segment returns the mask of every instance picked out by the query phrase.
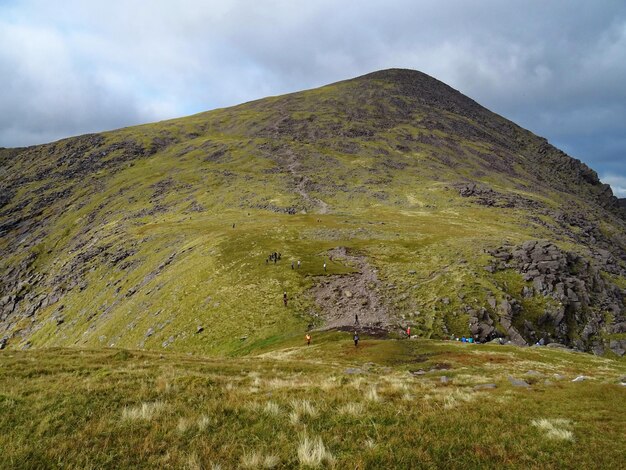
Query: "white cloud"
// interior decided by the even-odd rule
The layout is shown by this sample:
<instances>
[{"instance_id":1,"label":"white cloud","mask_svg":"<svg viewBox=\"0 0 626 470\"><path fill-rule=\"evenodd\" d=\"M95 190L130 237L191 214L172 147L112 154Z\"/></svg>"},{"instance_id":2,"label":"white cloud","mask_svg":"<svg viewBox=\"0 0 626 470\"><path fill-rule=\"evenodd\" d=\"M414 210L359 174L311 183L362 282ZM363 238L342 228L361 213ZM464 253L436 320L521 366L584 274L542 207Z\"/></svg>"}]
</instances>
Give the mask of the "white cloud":
<instances>
[{"instance_id":1,"label":"white cloud","mask_svg":"<svg viewBox=\"0 0 626 470\"><path fill-rule=\"evenodd\" d=\"M567 149L602 173L626 174L626 164L620 162L626 148L619 137L626 134L626 11L624 2L552 1L529 0L517 2L448 0L362 0L293 2L289 0L152 1L128 0L57 1L20 0L0 5L0 74L4 81L0 93L0 145L7 146L41 142L69 135L174 117L259 98L317 86L391 66L419 69L453 86L489 108L554 141L562 142Z\"/></svg>"}]
</instances>

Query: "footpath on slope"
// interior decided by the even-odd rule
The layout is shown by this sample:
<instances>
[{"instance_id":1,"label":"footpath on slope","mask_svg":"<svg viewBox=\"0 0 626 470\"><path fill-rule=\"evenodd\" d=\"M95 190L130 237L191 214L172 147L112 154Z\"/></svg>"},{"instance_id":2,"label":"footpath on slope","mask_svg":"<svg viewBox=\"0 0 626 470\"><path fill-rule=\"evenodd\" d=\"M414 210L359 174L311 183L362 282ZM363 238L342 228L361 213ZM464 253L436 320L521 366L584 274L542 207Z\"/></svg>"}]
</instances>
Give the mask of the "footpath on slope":
<instances>
[{"instance_id":1,"label":"footpath on slope","mask_svg":"<svg viewBox=\"0 0 626 470\"><path fill-rule=\"evenodd\" d=\"M320 329L356 330L378 335L384 334L392 328L393 323L389 313L390 309L380 294L382 283L378 278L376 269L369 264L364 256L360 256L349 251L344 247L339 247L326 252L333 261L342 261L355 267L359 271L352 274L324 276L322 280L310 290L324 324Z\"/></svg>"}]
</instances>

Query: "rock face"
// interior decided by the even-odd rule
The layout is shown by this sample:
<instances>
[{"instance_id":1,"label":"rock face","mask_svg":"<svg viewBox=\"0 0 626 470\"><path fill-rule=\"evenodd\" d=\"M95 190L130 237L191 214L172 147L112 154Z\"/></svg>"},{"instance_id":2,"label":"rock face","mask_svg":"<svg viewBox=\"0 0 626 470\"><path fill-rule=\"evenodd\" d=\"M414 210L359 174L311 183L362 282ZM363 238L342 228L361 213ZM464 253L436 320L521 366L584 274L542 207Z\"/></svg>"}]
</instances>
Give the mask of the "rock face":
<instances>
[{"instance_id":1,"label":"rock face","mask_svg":"<svg viewBox=\"0 0 626 470\"><path fill-rule=\"evenodd\" d=\"M610 275L624 276L624 268L610 252L600 249L589 252L590 259L576 253L564 251L551 242L544 240L530 240L518 246L504 246L490 252L493 258L490 268L494 272L509 269L517 271L526 283L519 294L520 298L542 297L547 300L543 314L533 322L525 320L515 328L515 317L521 313L520 301L511 298L502 300L498 305L500 312L500 321L511 341L518 344L539 342L546 343L557 342L577 349L601 354L607 348L619 356L624 355L625 340L604 341L600 338L626 332L626 310L624 300L624 291L612 282Z\"/></svg>"}]
</instances>

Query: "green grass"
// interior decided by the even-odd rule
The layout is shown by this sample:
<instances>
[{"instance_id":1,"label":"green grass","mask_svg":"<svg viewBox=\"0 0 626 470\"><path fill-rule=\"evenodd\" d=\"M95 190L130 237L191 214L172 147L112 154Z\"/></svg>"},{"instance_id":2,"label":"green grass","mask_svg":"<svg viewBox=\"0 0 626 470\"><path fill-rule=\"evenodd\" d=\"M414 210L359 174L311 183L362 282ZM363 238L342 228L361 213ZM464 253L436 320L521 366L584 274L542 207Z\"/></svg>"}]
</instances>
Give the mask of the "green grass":
<instances>
[{"instance_id":1,"label":"green grass","mask_svg":"<svg viewBox=\"0 0 626 470\"><path fill-rule=\"evenodd\" d=\"M344 82L315 90L253 102L178 119L102 133L96 145L86 136L28 149L14 157L2 152L7 184L16 194L3 210L0 224L22 217L32 225L0 237L0 272L5 273L32 254L32 263L20 269L21 293L31 297L20 302L20 313L40 296L62 290L59 302L38 309L33 317L16 316L5 324L10 350L25 347L114 347L233 356L252 353L269 342L301 336L310 324L319 326L309 288L327 276L346 274L355 268L335 261L324 274L322 266L328 250L346 246L363 256L377 271L382 285L395 287L381 293L392 311L392 323L414 325L414 331L427 338L469 334L465 307L484 308L488 295L519 297L520 279L501 279L484 271L490 257L483 251L506 242L517 244L530 239L547 238L570 250L584 252L586 247L566 235L530 220L536 216L546 224L557 224L548 211L574 206L600 224L603 232L616 239L624 232L622 224L586 203L589 187L576 194L562 193L538 180L528 163L530 142L538 145L534 136L508 123L502 128L502 118L491 116L493 122L420 104L419 96L407 95L392 82L375 80L365 82ZM456 185L467 179L542 203L545 210L485 207L459 195ZM523 301L524 311L515 321L535 320L545 312L545 298ZM495 163L510 162L512 172L494 171L480 156L493 155ZM265 256L276 250L284 255L279 265L265 265ZM134 151L136 145L144 152L114 165L110 163ZM626 283L622 275L606 278L622 288ZM18 287L1 285L3 295L16 293ZM302 260L302 270L291 271L290 261ZM66 187L72 193L63 198L51 196ZM116 264L112 259L125 250L129 256ZM288 309L281 304L283 290L290 296ZM330 210L325 214L314 200L326 202ZM89 160L95 167L77 171ZM10 212L22 203L27 204L14 214Z\"/></svg>"},{"instance_id":2,"label":"green grass","mask_svg":"<svg viewBox=\"0 0 626 470\"><path fill-rule=\"evenodd\" d=\"M358 350L344 333L314 334L312 346L306 347L302 338L283 339L282 345L266 343L264 353L231 359L116 349L88 350L54 349L28 352L4 351L0 354L0 452L7 468L233 468L252 467L299 468L306 465L339 468L442 468L458 465L471 468L619 468L626 448L622 436L625 424L626 389L617 382L626 372L626 363L582 354L531 348L462 344L453 342L378 340L363 337ZM528 380L529 389L512 387L507 377L512 376ZM496 389L475 390L475 384L496 383ZM582 383L570 382L578 374L590 377ZM423 369L424 375L411 374Z\"/></svg>"}]
</instances>

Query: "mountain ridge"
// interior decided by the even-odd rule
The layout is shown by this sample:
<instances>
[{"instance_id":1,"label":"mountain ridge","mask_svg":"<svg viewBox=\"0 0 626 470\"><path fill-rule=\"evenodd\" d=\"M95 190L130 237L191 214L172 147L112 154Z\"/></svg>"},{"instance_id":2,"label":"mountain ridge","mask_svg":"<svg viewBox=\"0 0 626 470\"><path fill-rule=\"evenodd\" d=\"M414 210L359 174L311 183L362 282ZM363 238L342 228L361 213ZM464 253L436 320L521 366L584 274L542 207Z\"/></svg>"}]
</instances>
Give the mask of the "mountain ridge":
<instances>
[{"instance_id":1,"label":"mountain ridge","mask_svg":"<svg viewBox=\"0 0 626 470\"><path fill-rule=\"evenodd\" d=\"M482 340L504 338L527 344L539 340L560 342L586 351L619 353L626 349L623 293L626 253L625 223L618 200L589 167L439 81L420 72L392 68L304 92L268 98L173 120L82 136L0 153L3 197L0 201L0 286L0 336L9 347L64 345L112 345L235 353L290 332L325 326L335 305L345 314L330 323L351 328L355 315L377 322L376 309L387 312L381 324L392 331L410 322L421 336L476 335ZM282 252L286 259L269 263L267 253ZM289 290L290 305L285 310L279 296ZM306 267L301 272L289 266L300 258ZM321 270L324 259L331 269Z\"/></svg>"}]
</instances>

